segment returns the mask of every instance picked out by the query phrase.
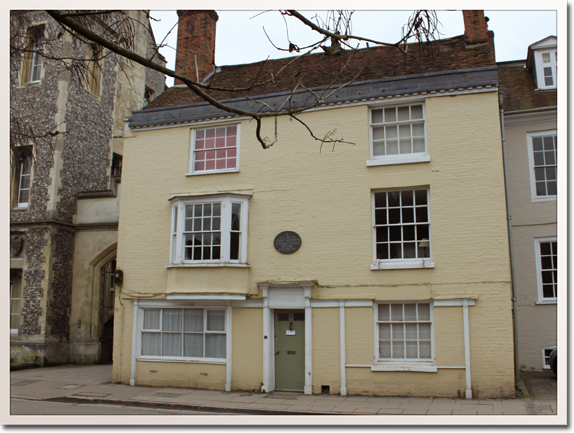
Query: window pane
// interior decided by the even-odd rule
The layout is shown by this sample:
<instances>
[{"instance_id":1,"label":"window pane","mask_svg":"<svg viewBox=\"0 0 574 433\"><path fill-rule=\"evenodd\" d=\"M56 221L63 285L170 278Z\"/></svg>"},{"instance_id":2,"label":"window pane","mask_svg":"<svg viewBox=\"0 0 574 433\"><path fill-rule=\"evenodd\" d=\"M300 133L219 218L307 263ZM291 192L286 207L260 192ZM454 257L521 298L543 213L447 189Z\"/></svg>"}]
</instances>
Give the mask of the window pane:
<instances>
[{"instance_id":1,"label":"window pane","mask_svg":"<svg viewBox=\"0 0 574 433\"><path fill-rule=\"evenodd\" d=\"M372 123L382 123L383 121L383 116L381 108L376 110L372 110Z\"/></svg>"},{"instance_id":2,"label":"window pane","mask_svg":"<svg viewBox=\"0 0 574 433\"><path fill-rule=\"evenodd\" d=\"M393 241L400 241L402 240L402 236L401 235L402 231L400 226L391 226L390 228L389 226L390 236L390 240Z\"/></svg>"},{"instance_id":3,"label":"window pane","mask_svg":"<svg viewBox=\"0 0 574 433\"><path fill-rule=\"evenodd\" d=\"M532 139L533 147L533 151L540 151L543 149L542 144L542 137L535 137Z\"/></svg>"},{"instance_id":4,"label":"window pane","mask_svg":"<svg viewBox=\"0 0 574 433\"><path fill-rule=\"evenodd\" d=\"M373 142L373 154L376 156L381 155L385 155L385 145L383 141Z\"/></svg>"},{"instance_id":5,"label":"window pane","mask_svg":"<svg viewBox=\"0 0 574 433\"><path fill-rule=\"evenodd\" d=\"M544 165L544 161L543 152L534 152L534 162L535 166L542 166Z\"/></svg>"},{"instance_id":6,"label":"window pane","mask_svg":"<svg viewBox=\"0 0 574 433\"><path fill-rule=\"evenodd\" d=\"M409 109L408 105L407 107L398 107L398 120L401 121L406 121L410 120Z\"/></svg>"},{"instance_id":7,"label":"window pane","mask_svg":"<svg viewBox=\"0 0 574 433\"><path fill-rule=\"evenodd\" d=\"M386 324L379 324L379 339L382 340L390 340L391 336L390 331L390 326L392 325L384 323Z\"/></svg>"},{"instance_id":8,"label":"window pane","mask_svg":"<svg viewBox=\"0 0 574 433\"><path fill-rule=\"evenodd\" d=\"M184 331L193 332L203 332L203 309L184 309Z\"/></svg>"},{"instance_id":9,"label":"window pane","mask_svg":"<svg viewBox=\"0 0 574 433\"><path fill-rule=\"evenodd\" d=\"M545 180L545 169L543 168L535 168L535 178L537 181L541 181Z\"/></svg>"},{"instance_id":10,"label":"window pane","mask_svg":"<svg viewBox=\"0 0 574 433\"><path fill-rule=\"evenodd\" d=\"M554 289L553 285L543 285L543 297L546 298L554 298Z\"/></svg>"},{"instance_id":11,"label":"window pane","mask_svg":"<svg viewBox=\"0 0 574 433\"><path fill-rule=\"evenodd\" d=\"M418 205L426 205L427 203L427 190L416 190L415 193L415 204Z\"/></svg>"},{"instance_id":12,"label":"window pane","mask_svg":"<svg viewBox=\"0 0 574 433\"><path fill-rule=\"evenodd\" d=\"M391 317L392 321L402 321L403 319L403 305L401 304L391 304Z\"/></svg>"},{"instance_id":13,"label":"window pane","mask_svg":"<svg viewBox=\"0 0 574 433\"><path fill-rule=\"evenodd\" d=\"M402 154L408 154L412 153L411 144L411 140L409 139L401 139L399 143L399 153Z\"/></svg>"},{"instance_id":14,"label":"window pane","mask_svg":"<svg viewBox=\"0 0 574 433\"><path fill-rule=\"evenodd\" d=\"M386 150L386 154L389 155L395 155L399 153L398 150L398 141L396 140L388 140L387 143Z\"/></svg>"},{"instance_id":15,"label":"window pane","mask_svg":"<svg viewBox=\"0 0 574 433\"><path fill-rule=\"evenodd\" d=\"M377 127L373 128L373 139L376 140L381 140L385 138L384 135L384 127Z\"/></svg>"},{"instance_id":16,"label":"window pane","mask_svg":"<svg viewBox=\"0 0 574 433\"><path fill-rule=\"evenodd\" d=\"M404 358L404 342L402 341L393 341L392 344L392 349L393 353L392 354L392 358Z\"/></svg>"},{"instance_id":17,"label":"window pane","mask_svg":"<svg viewBox=\"0 0 574 433\"><path fill-rule=\"evenodd\" d=\"M162 356L182 356L182 352L181 348L182 342L182 334L178 333L174 334L170 333L162 333Z\"/></svg>"},{"instance_id":18,"label":"window pane","mask_svg":"<svg viewBox=\"0 0 574 433\"><path fill-rule=\"evenodd\" d=\"M427 225L417 225L416 228L417 236L417 240L420 241L427 240L428 242L429 236L429 226Z\"/></svg>"},{"instance_id":19,"label":"window pane","mask_svg":"<svg viewBox=\"0 0 574 433\"><path fill-rule=\"evenodd\" d=\"M384 109L384 119L385 123L394 122L397 120L396 117L396 111L395 107L391 108L388 108Z\"/></svg>"},{"instance_id":20,"label":"window pane","mask_svg":"<svg viewBox=\"0 0 574 433\"><path fill-rule=\"evenodd\" d=\"M430 341L421 341L419 344L419 358L424 359L430 359L431 357L431 345Z\"/></svg>"},{"instance_id":21,"label":"window pane","mask_svg":"<svg viewBox=\"0 0 574 433\"><path fill-rule=\"evenodd\" d=\"M415 227L414 225L411 225L407 226L403 226L403 238L405 241L414 240L415 240Z\"/></svg>"},{"instance_id":22,"label":"window pane","mask_svg":"<svg viewBox=\"0 0 574 433\"><path fill-rule=\"evenodd\" d=\"M225 331L225 310L207 310L207 324L206 331Z\"/></svg>"},{"instance_id":23,"label":"window pane","mask_svg":"<svg viewBox=\"0 0 574 433\"><path fill-rule=\"evenodd\" d=\"M543 196L547 195L546 192L546 187L545 183L541 182L537 182L536 185L536 190L537 196Z\"/></svg>"},{"instance_id":24,"label":"window pane","mask_svg":"<svg viewBox=\"0 0 574 433\"><path fill-rule=\"evenodd\" d=\"M548 165L552 165L556 164L555 155L554 151L546 151L545 153L544 151L545 157L545 164Z\"/></svg>"},{"instance_id":25,"label":"window pane","mask_svg":"<svg viewBox=\"0 0 574 433\"><path fill-rule=\"evenodd\" d=\"M385 260L389 258L389 250L388 252L389 244L387 243L376 244L377 259L380 260Z\"/></svg>"},{"instance_id":26,"label":"window pane","mask_svg":"<svg viewBox=\"0 0 574 433\"><path fill-rule=\"evenodd\" d=\"M402 211L402 223L409 223L414 222L414 217L413 208L403 208Z\"/></svg>"},{"instance_id":27,"label":"window pane","mask_svg":"<svg viewBox=\"0 0 574 433\"><path fill-rule=\"evenodd\" d=\"M239 258L239 247L240 233L236 232L231 232L230 235L230 260L238 260Z\"/></svg>"},{"instance_id":28,"label":"window pane","mask_svg":"<svg viewBox=\"0 0 574 433\"><path fill-rule=\"evenodd\" d=\"M423 222L428 222L428 212L426 207L417 207L416 210L416 222L420 223Z\"/></svg>"},{"instance_id":29,"label":"window pane","mask_svg":"<svg viewBox=\"0 0 574 433\"><path fill-rule=\"evenodd\" d=\"M388 241L388 227L377 227L376 230L376 241L379 242L384 242Z\"/></svg>"},{"instance_id":30,"label":"window pane","mask_svg":"<svg viewBox=\"0 0 574 433\"><path fill-rule=\"evenodd\" d=\"M400 217L400 213L401 215L400 209L389 209L389 223L392 224L398 224L401 222Z\"/></svg>"},{"instance_id":31,"label":"window pane","mask_svg":"<svg viewBox=\"0 0 574 433\"><path fill-rule=\"evenodd\" d=\"M409 323L405 324L405 338L408 340L416 340L417 338L417 324L415 323Z\"/></svg>"},{"instance_id":32,"label":"window pane","mask_svg":"<svg viewBox=\"0 0 574 433\"><path fill-rule=\"evenodd\" d=\"M391 358L391 345L390 341L381 341L379 344L379 357L382 358Z\"/></svg>"},{"instance_id":33,"label":"window pane","mask_svg":"<svg viewBox=\"0 0 574 433\"><path fill-rule=\"evenodd\" d=\"M233 203L232 206L231 228L231 230L240 230L240 219L241 205L237 203Z\"/></svg>"},{"instance_id":34,"label":"window pane","mask_svg":"<svg viewBox=\"0 0 574 433\"><path fill-rule=\"evenodd\" d=\"M547 183L547 189L548 195L556 195L557 193L557 183L554 181L552 181Z\"/></svg>"},{"instance_id":35,"label":"window pane","mask_svg":"<svg viewBox=\"0 0 574 433\"><path fill-rule=\"evenodd\" d=\"M178 309L163 309L162 329L164 332L169 331L177 331L181 332L182 328L182 310Z\"/></svg>"},{"instance_id":36,"label":"window pane","mask_svg":"<svg viewBox=\"0 0 574 433\"><path fill-rule=\"evenodd\" d=\"M411 137L411 133L410 124L405 124L407 125L400 125L399 128L399 137L402 138L407 138Z\"/></svg>"},{"instance_id":37,"label":"window pane","mask_svg":"<svg viewBox=\"0 0 574 433\"><path fill-rule=\"evenodd\" d=\"M422 339L430 339L430 323L421 323L417 326L419 326L419 338Z\"/></svg>"},{"instance_id":38,"label":"window pane","mask_svg":"<svg viewBox=\"0 0 574 433\"><path fill-rule=\"evenodd\" d=\"M406 344L406 358L414 359L418 358L417 349L418 345L416 341L407 341Z\"/></svg>"},{"instance_id":39,"label":"window pane","mask_svg":"<svg viewBox=\"0 0 574 433\"><path fill-rule=\"evenodd\" d=\"M184 357L203 357L203 334L184 334Z\"/></svg>"},{"instance_id":40,"label":"window pane","mask_svg":"<svg viewBox=\"0 0 574 433\"><path fill-rule=\"evenodd\" d=\"M142 356L161 356L161 333L147 333L143 332L142 335L142 347L141 345Z\"/></svg>"},{"instance_id":41,"label":"window pane","mask_svg":"<svg viewBox=\"0 0 574 433\"><path fill-rule=\"evenodd\" d=\"M548 167L545 169L546 179L549 180L556 180L556 167ZM537 168L536 170L538 170Z\"/></svg>"},{"instance_id":42,"label":"window pane","mask_svg":"<svg viewBox=\"0 0 574 433\"><path fill-rule=\"evenodd\" d=\"M404 304L405 321L415 321L417 320L416 311L416 304Z\"/></svg>"},{"instance_id":43,"label":"window pane","mask_svg":"<svg viewBox=\"0 0 574 433\"><path fill-rule=\"evenodd\" d=\"M20 306L20 300L18 299L12 299L10 305L10 312L18 314L20 310L19 304Z\"/></svg>"},{"instance_id":44,"label":"window pane","mask_svg":"<svg viewBox=\"0 0 574 433\"><path fill-rule=\"evenodd\" d=\"M392 126L386 126L385 129L385 134L387 139L394 139L398 138L397 128L398 127L394 125Z\"/></svg>"},{"instance_id":45,"label":"window pane","mask_svg":"<svg viewBox=\"0 0 574 433\"><path fill-rule=\"evenodd\" d=\"M390 319L389 308L389 304L380 304L378 307L378 317L379 321L389 321Z\"/></svg>"},{"instance_id":46,"label":"window pane","mask_svg":"<svg viewBox=\"0 0 574 433\"><path fill-rule=\"evenodd\" d=\"M415 120L416 119L422 119L423 116L422 115L423 110L422 109L422 105L414 105L412 106L411 107L411 119Z\"/></svg>"},{"instance_id":47,"label":"window pane","mask_svg":"<svg viewBox=\"0 0 574 433\"><path fill-rule=\"evenodd\" d=\"M382 224L386 224L387 222L387 210L385 209L378 209L376 210L375 211L375 224L379 225Z\"/></svg>"},{"instance_id":48,"label":"window pane","mask_svg":"<svg viewBox=\"0 0 574 433\"><path fill-rule=\"evenodd\" d=\"M159 330L159 323L160 311L159 309L156 309L152 310L144 310L144 318L143 329L150 330L150 329Z\"/></svg>"},{"instance_id":49,"label":"window pane","mask_svg":"<svg viewBox=\"0 0 574 433\"><path fill-rule=\"evenodd\" d=\"M551 246L550 242L541 242L540 245L540 254L543 255L550 255L551 253Z\"/></svg>"},{"instance_id":50,"label":"window pane","mask_svg":"<svg viewBox=\"0 0 574 433\"><path fill-rule=\"evenodd\" d=\"M400 192L398 191L389 191L388 194L388 206L391 207L396 207L400 206Z\"/></svg>"},{"instance_id":51,"label":"window pane","mask_svg":"<svg viewBox=\"0 0 574 433\"><path fill-rule=\"evenodd\" d=\"M11 315L10 318L10 329L18 329L19 327L19 315Z\"/></svg>"},{"instance_id":52,"label":"window pane","mask_svg":"<svg viewBox=\"0 0 574 433\"><path fill-rule=\"evenodd\" d=\"M413 201L413 191L401 191L401 204L403 207L408 206L413 206L414 202Z\"/></svg>"},{"instance_id":53,"label":"window pane","mask_svg":"<svg viewBox=\"0 0 574 433\"><path fill-rule=\"evenodd\" d=\"M384 192L378 192L380 193L375 193L375 207L379 208L382 207L386 207L386 193Z\"/></svg>"},{"instance_id":54,"label":"window pane","mask_svg":"<svg viewBox=\"0 0 574 433\"><path fill-rule=\"evenodd\" d=\"M426 321L430 320L430 305L428 304L418 304L418 320L421 321Z\"/></svg>"},{"instance_id":55,"label":"window pane","mask_svg":"<svg viewBox=\"0 0 574 433\"><path fill-rule=\"evenodd\" d=\"M226 338L225 334L205 334L205 358L226 358Z\"/></svg>"},{"instance_id":56,"label":"window pane","mask_svg":"<svg viewBox=\"0 0 574 433\"><path fill-rule=\"evenodd\" d=\"M416 244L414 243L404 243L403 246L403 258L416 258Z\"/></svg>"}]
</instances>

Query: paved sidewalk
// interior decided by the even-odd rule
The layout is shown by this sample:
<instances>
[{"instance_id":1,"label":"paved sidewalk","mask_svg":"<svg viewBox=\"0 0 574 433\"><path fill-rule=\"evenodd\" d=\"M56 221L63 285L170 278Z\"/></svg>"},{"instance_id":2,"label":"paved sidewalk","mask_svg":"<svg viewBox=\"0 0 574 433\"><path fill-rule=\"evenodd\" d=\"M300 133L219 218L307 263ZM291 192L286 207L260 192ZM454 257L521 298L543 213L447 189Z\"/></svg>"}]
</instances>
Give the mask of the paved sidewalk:
<instances>
[{"instance_id":1,"label":"paved sidewalk","mask_svg":"<svg viewBox=\"0 0 574 433\"><path fill-rule=\"evenodd\" d=\"M32 400L113 404L188 410L198 410L220 414L224 412L249 414L282 415L288 414L335 415L398 415L556 415L556 378L542 373L522 377L531 398L496 399L423 398L322 395L307 395L286 392L260 393L231 392L178 388L161 388L115 384L111 383L112 365L86 366L67 365L62 366L15 371L11 371L11 397Z\"/></svg>"}]
</instances>

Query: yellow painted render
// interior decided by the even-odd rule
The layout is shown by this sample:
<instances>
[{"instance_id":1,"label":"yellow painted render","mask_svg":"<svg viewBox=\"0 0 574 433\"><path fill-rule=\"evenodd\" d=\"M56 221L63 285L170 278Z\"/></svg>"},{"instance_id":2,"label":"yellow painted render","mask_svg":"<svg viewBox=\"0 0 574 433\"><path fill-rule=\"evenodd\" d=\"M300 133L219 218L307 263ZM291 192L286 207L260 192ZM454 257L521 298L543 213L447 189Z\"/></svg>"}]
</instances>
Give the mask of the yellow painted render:
<instances>
[{"instance_id":1,"label":"yellow painted render","mask_svg":"<svg viewBox=\"0 0 574 433\"><path fill-rule=\"evenodd\" d=\"M284 118L278 118L279 141L266 151L255 141L254 122L234 121L219 124L241 124L239 173L187 176L191 129L209 124L133 132L125 139L117 266L124 271L123 297L164 297L166 292L174 290L239 293L261 296L257 282L318 281L312 290L312 299L426 300L468 297L476 300L476 306L469 308L473 386L482 392L497 383L508 393L513 392L512 337L508 248L497 92L437 97L425 99L428 154L431 162L369 167L369 109L366 105L308 112L300 116L319 137L335 128L350 144L324 145L322 150L303 127ZM204 288L205 269L191 268L165 269L169 264L172 206L168 199L176 195L193 195L208 192L249 191L248 263L251 267L239 279L226 269L207 268L219 282ZM375 189L429 187L433 269L369 270L373 261L372 242L371 195ZM373 363L374 350L372 308L350 308L346 309L347 327L347 363ZM401 373L399 382L414 387L421 375L447 388L451 394L462 376L460 388L464 389L464 374L459 371L440 371L436 373ZM116 328L116 341L121 341L122 365L114 364L114 376L128 381L132 330L127 307L123 327ZM283 255L273 249L273 238L284 229L297 232L302 237L302 246L295 254ZM366 385L389 373L347 369L349 390L354 379ZM314 339L314 359L322 354L316 347L321 338L338 340L338 326L325 328L329 333ZM464 357L463 346L445 345L450 353L443 355L458 362ZM273 120L263 123L263 135L273 136ZM462 307L448 307L456 312L439 319L449 323ZM454 332L458 341L462 318ZM339 372L331 380L334 385L340 378ZM313 308L313 314L327 314ZM170 283L179 279L185 284ZM313 387L321 384L314 379ZM439 339L436 345L447 343Z\"/></svg>"},{"instance_id":2,"label":"yellow painted render","mask_svg":"<svg viewBox=\"0 0 574 433\"><path fill-rule=\"evenodd\" d=\"M260 392L263 381L263 318L262 309L254 308L233 308L232 320L233 322L232 345L232 358L233 362L232 375L232 389L237 390L253 391Z\"/></svg>"},{"instance_id":3,"label":"yellow painted render","mask_svg":"<svg viewBox=\"0 0 574 433\"><path fill-rule=\"evenodd\" d=\"M230 293L247 295L249 272L250 268L230 267L215 268L211 267L199 267L195 269L193 273L189 272L189 268L175 267L167 269L167 283L165 287L166 294L177 293ZM255 290L254 294L258 294Z\"/></svg>"},{"instance_id":4,"label":"yellow painted render","mask_svg":"<svg viewBox=\"0 0 574 433\"><path fill-rule=\"evenodd\" d=\"M138 361L136 364L136 384L142 386L173 387L225 390L225 365L200 363L160 362Z\"/></svg>"},{"instance_id":5,"label":"yellow painted render","mask_svg":"<svg viewBox=\"0 0 574 433\"><path fill-rule=\"evenodd\" d=\"M312 313L312 333L313 355L313 394L320 394L322 391L321 386L330 386L330 394L339 394L341 385L340 374L340 365L339 308L315 308Z\"/></svg>"}]
</instances>

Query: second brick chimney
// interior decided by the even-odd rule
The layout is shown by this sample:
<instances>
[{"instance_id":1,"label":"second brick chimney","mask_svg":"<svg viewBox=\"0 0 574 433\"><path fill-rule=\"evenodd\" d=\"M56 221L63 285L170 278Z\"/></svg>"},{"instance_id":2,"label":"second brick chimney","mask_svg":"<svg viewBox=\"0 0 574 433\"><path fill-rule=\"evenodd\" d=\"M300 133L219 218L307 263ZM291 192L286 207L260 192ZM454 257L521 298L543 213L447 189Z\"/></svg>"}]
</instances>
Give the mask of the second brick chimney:
<instances>
[{"instance_id":1,"label":"second brick chimney","mask_svg":"<svg viewBox=\"0 0 574 433\"><path fill-rule=\"evenodd\" d=\"M179 18L176 60L176 71L195 81L202 82L214 69L215 65L214 61L215 51L216 24L218 20L218 16L216 12L212 10L177 10ZM176 79L174 85L183 84L181 81Z\"/></svg>"}]
</instances>

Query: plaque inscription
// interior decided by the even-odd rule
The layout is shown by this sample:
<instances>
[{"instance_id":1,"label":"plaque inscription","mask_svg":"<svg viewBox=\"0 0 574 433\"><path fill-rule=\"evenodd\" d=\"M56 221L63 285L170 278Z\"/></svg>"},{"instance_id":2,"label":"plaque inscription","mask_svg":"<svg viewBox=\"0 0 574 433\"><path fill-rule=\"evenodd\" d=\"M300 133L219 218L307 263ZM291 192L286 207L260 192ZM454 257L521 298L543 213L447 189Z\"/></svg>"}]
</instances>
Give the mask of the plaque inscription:
<instances>
[{"instance_id":1,"label":"plaque inscription","mask_svg":"<svg viewBox=\"0 0 574 433\"><path fill-rule=\"evenodd\" d=\"M299 249L301 245L301 237L297 233L290 231L284 231L279 234L275 237L274 244L275 249L279 252L283 254L289 254L293 253Z\"/></svg>"}]
</instances>

